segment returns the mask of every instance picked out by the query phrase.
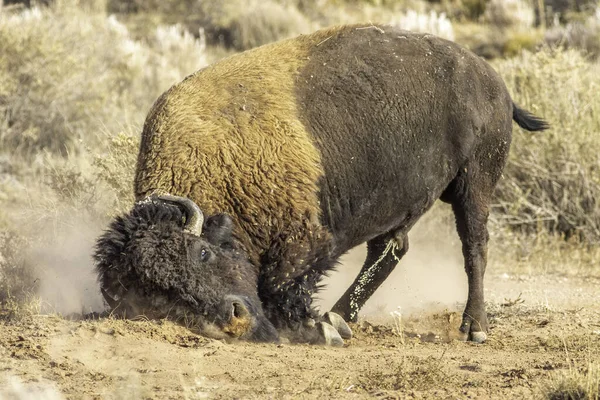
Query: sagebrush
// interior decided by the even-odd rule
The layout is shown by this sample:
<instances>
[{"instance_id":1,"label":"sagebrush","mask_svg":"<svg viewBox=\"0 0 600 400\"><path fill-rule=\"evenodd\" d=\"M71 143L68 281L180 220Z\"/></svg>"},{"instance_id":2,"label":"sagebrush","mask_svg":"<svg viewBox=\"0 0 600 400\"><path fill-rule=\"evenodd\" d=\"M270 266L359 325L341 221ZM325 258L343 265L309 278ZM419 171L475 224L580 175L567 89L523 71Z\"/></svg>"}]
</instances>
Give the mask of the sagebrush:
<instances>
[{"instance_id":1,"label":"sagebrush","mask_svg":"<svg viewBox=\"0 0 600 400\"><path fill-rule=\"evenodd\" d=\"M532 134L515 127L509 161L497 192L499 201L496 208L495 218L505 224L532 232L541 228L560 233L568 238L574 235L596 244L600 242L600 142L597 135L600 130L600 98L597 94L600 87L600 65L588 62L580 52L573 50L548 49L536 53L526 52L515 58L498 62L495 65L507 84L516 102L536 114L547 118L552 128L544 133Z\"/></svg>"}]
</instances>

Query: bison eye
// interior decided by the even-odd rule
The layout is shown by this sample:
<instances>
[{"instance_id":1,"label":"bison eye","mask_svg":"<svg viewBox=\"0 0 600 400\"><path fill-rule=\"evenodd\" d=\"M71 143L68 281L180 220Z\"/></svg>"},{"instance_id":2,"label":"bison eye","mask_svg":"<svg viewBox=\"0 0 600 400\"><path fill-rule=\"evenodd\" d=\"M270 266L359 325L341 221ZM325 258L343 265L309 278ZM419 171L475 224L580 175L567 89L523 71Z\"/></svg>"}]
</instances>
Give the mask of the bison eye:
<instances>
[{"instance_id":1,"label":"bison eye","mask_svg":"<svg viewBox=\"0 0 600 400\"><path fill-rule=\"evenodd\" d=\"M205 261L209 258L210 254L208 250L203 248L200 253L200 257L201 261Z\"/></svg>"}]
</instances>

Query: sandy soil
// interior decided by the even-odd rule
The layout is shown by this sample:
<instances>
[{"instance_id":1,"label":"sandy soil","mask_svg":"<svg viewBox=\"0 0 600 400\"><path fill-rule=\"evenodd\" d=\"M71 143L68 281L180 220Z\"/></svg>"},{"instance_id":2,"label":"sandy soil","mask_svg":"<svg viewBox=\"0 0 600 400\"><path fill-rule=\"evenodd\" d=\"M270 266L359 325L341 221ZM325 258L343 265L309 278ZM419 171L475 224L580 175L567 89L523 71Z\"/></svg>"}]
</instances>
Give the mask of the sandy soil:
<instances>
[{"instance_id":1,"label":"sandy soil","mask_svg":"<svg viewBox=\"0 0 600 400\"><path fill-rule=\"evenodd\" d=\"M388 314L372 315L353 325L355 336L342 348L295 345L272 345L222 342L203 338L181 327L165 321L123 321L107 319L88 321L70 321L54 316L36 316L0 325L0 398L38 399L83 398L102 399L287 398L532 398L539 396L540 388L557 371L581 367L600 357L600 281L596 278L569 279L553 276L511 276L507 274L489 275L487 279L491 332L487 344L478 345L452 340L460 319L459 306L437 309L435 305L402 316L401 322ZM394 325L399 323L403 332L400 336Z\"/></svg>"}]
</instances>

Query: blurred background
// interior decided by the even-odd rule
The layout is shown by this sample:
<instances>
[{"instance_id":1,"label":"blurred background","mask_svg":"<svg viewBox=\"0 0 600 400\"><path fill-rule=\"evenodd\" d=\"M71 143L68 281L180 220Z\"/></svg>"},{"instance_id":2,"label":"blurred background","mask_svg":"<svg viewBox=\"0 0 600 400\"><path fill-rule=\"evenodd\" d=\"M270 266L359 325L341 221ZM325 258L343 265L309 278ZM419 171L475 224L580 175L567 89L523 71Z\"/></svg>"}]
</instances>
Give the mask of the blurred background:
<instances>
[{"instance_id":1,"label":"blurred background","mask_svg":"<svg viewBox=\"0 0 600 400\"><path fill-rule=\"evenodd\" d=\"M600 234L600 3L596 0L93 0L0 1L0 316L9 318L21 314L47 312L70 313L102 309L90 258L95 239L112 217L132 205L132 181L141 125L152 103L165 90L189 74L228 55L260 45L335 24L367 22L391 24L409 30L429 32L460 43L488 60L505 80L516 103L551 122L552 130L534 134L515 129L510 160L499 186L491 216L490 269L500 272L575 275L598 273ZM457 276L456 295L463 296L465 283L460 250L449 209L437 205L416 228L404 268L421 268L423 279L401 278L430 289L432 301L450 301L455 299L440 289L440 275L448 263ZM346 288L363 259L362 248L343 259L350 267L330 279L331 290L324 301L326 305ZM394 289L397 279L385 284Z\"/></svg>"}]
</instances>

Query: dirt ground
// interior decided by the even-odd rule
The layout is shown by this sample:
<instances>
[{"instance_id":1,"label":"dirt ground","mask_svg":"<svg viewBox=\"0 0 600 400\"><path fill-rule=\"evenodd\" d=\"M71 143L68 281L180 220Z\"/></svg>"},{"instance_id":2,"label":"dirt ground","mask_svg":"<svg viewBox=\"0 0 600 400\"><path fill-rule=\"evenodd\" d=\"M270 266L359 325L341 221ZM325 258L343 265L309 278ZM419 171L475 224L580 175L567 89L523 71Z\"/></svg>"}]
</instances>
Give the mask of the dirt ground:
<instances>
[{"instance_id":1,"label":"dirt ground","mask_svg":"<svg viewBox=\"0 0 600 400\"><path fill-rule=\"evenodd\" d=\"M0 399L85 399L308 398L539 398L541 388L557 371L584 367L600 357L600 279L591 277L571 278L552 276L513 276L504 273L487 276L488 312L492 320L489 341L481 346L452 340L460 320L460 306L445 308L435 304L397 319L384 314L368 316L353 326L355 336L342 349L302 345L273 345L223 342L200 337L181 327L165 321L124 321L109 319L89 321L70 321L54 316L36 316L0 325ZM398 335L397 326L401 327L402 335Z\"/></svg>"}]
</instances>

